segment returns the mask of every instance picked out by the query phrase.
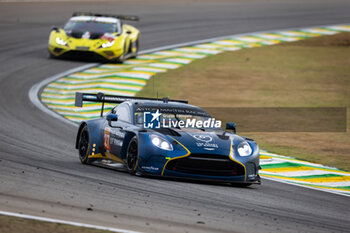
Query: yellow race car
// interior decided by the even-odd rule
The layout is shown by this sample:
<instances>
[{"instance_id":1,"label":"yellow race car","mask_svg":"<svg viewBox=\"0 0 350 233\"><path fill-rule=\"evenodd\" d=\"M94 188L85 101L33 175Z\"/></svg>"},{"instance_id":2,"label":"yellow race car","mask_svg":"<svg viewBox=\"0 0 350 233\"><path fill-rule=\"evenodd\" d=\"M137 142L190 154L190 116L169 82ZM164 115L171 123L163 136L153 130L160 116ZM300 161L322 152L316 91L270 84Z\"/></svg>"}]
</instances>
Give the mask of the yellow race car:
<instances>
[{"instance_id":1,"label":"yellow race car","mask_svg":"<svg viewBox=\"0 0 350 233\"><path fill-rule=\"evenodd\" d=\"M137 21L140 19L136 16L111 15L88 13L76 12L65 25L63 28L53 27L50 33L48 45L49 53L51 58L62 57L73 57L102 60L112 62L122 63L126 59L136 57L139 49L139 30L132 26L123 23L122 20L130 20Z\"/></svg>"}]
</instances>

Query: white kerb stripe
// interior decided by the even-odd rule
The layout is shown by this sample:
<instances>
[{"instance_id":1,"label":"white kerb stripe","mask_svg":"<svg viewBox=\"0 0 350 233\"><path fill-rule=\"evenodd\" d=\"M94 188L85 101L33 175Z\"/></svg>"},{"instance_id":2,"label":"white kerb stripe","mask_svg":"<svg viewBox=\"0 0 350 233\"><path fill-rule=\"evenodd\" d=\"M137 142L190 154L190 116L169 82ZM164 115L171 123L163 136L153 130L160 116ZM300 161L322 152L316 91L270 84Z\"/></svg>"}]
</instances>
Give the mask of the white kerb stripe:
<instances>
[{"instance_id":1,"label":"white kerb stripe","mask_svg":"<svg viewBox=\"0 0 350 233\"><path fill-rule=\"evenodd\" d=\"M0 211L0 214L3 215L28 219L36 220L40 221L53 223L57 223L75 226L80 227L91 228L100 230L104 230L113 232L126 233L139 233L139 232L122 229L117 228L107 227L95 225L81 223L69 221L62 220L50 218L36 216L23 214L14 213L12 212Z\"/></svg>"},{"instance_id":2,"label":"white kerb stripe","mask_svg":"<svg viewBox=\"0 0 350 233\"><path fill-rule=\"evenodd\" d=\"M328 28L335 30L346 31L350 31L350 27L340 26L329 26Z\"/></svg>"},{"instance_id":3,"label":"white kerb stripe","mask_svg":"<svg viewBox=\"0 0 350 233\"><path fill-rule=\"evenodd\" d=\"M327 35L332 35L337 33L338 32L324 30L316 29L303 29L300 31L306 32L318 34Z\"/></svg>"},{"instance_id":4,"label":"white kerb stripe","mask_svg":"<svg viewBox=\"0 0 350 233\"><path fill-rule=\"evenodd\" d=\"M283 172L279 172L261 171L265 174L278 175L290 177L298 177L307 176L320 175L333 174L346 176L350 176L350 174L338 172L334 172L322 170L318 170L317 169L313 170L303 170L297 171Z\"/></svg>"}]
</instances>

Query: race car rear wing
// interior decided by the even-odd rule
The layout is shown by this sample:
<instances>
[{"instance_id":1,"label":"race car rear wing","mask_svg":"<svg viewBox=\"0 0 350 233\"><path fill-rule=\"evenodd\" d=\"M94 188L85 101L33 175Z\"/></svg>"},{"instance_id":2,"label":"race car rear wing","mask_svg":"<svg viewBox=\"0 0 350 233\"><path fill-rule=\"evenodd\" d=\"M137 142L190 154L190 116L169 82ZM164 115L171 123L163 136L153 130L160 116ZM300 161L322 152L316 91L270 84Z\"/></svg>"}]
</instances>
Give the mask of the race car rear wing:
<instances>
[{"instance_id":1,"label":"race car rear wing","mask_svg":"<svg viewBox=\"0 0 350 233\"><path fill-rule=\"evenodd\" d=\"M110 17L117 18L123 20L135 21L139 21L139 17L137 16L124 15L120 15L102 14L97 13L83 12L74 12L72 15L72 17L79 16L87 16L104 17Z\"/></svg>"},{"instance_id":2,"label":"race car rear wing","mask_svg":"<svg viewBox=\"0 0 350 233\"><path fill-rule=\"evenodd\" d=\"M106 95L103 93L99 93L95 94L87 93L76 92L75 99L75 106L78 107L82 107L84 101L91 102L98 102L102 103L101 112L101 117L103 116L104 104L105 103L113 103L118 104L131 100L144 100L161 101L165 103L170 102L178 102L188 104L188 100L176 100L170 99L166 97L162 99L155 98L135 97L122 96L112 95Z\"/></svg>"}]
</instances>

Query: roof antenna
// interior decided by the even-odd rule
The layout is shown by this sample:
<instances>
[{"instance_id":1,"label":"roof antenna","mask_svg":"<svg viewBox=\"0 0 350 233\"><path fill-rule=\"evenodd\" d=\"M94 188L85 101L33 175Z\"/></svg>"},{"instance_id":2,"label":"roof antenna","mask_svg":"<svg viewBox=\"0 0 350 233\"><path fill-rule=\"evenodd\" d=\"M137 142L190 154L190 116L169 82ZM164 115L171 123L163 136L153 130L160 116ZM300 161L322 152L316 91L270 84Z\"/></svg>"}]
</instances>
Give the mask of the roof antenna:
<instances>
[{"instance_id":1,"label":"roof antenna","mask_svg":"<svg viewBox=\"0 0 350 233\"><path fill-rule=\"evenodd\" d=\"M159 100L158 95L158 89L157 92L157 100Z\"/></svg>"},{"instance_id":2,"label":"roof antenna","mask_svg":"<svg viewBox=\"0 0 350 233\"><path fill-rule=\"evenodd\" d=\"M154 79L156 78L152 78L153 90L153 98L155 94L155 80Z\"/></svg>"}]
</instances>

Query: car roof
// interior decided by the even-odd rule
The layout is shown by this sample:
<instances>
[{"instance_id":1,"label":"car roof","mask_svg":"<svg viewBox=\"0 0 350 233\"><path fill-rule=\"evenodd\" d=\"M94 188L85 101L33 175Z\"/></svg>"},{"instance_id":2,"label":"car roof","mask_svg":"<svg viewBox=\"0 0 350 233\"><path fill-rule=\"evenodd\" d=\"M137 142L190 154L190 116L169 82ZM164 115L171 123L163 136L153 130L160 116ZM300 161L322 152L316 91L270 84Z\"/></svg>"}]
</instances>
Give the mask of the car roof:
<instances>
[{"instance_id":1,"label":"car roof","mask_svg":"<svg viewBox=\"0 0 350 233\"><path fill-rule=\"evenodd\" d=\"M180 102L171 101L167 102L165 102L161 100L157 101L151 100L131 100L124 102L134 107L135 109L138 108L146 107L164 109L186 109L200 112L204 112L208 115L211 115L208 113L203 109L197 106L192 105Z\"/></svg>"},{"instance_id":2,"label":"car roof","mask_svg":"<svg viewBox=\"0 0 350 233\"><path fill-rule=\"evenodd\" d=\"M138 99L134 100L130 100L126 102L130 102L133 105L138 105L136 104L143 105L159 107L157 106L177 107L190 107L199 108L199 107L185 103L181 102L171 101L165 101L161 99L157 100L141 100L143 99L137 100Z\"/></svg>"},{"instance_id":3,"label":"car roof","mask_svg":"<svg viewBox=\"0 0 350 233\"><path fill-rule=\"evenodd\" d=\"M92 21L104 23L120 23L120 20L116 18L112 17L96 16L75 16L70 19L72 21L80 21L87 22Z\"/></svg>"}]
</instances>

